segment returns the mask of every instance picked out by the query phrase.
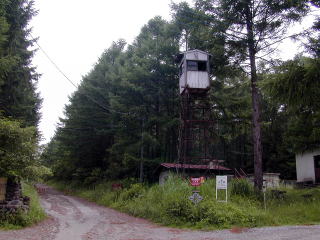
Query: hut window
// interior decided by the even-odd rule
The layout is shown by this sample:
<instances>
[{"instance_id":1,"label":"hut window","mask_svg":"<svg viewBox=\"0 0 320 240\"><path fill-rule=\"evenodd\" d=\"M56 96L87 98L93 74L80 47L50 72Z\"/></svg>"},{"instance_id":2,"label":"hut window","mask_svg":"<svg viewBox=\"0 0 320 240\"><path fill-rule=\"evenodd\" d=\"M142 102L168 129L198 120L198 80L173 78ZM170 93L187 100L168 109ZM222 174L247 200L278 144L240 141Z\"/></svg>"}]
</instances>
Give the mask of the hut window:
<instances>
[{"instance_id":1,"label":"hut window","mask_svg":"<svg viewBox=\"0 0 320 240\"><path fill-rule=\"evenodd\" d=\"M189 61L191 60L187 61L187 70L190 71L207 71L207 62L205 61Z\"/></svg>"},{"instance_id":2,"label":"hut window","mask_svg":"<svg viewBox=\"0 0 320 240\"><path fill-rule=\"evenodd\" d=\"M187 61L187 70L190 71L198 71L198 68L197 61Z\"/></svg>"},{"instance_id":3,"label":"hut window","mask_svg":"<svg viewBox=\"0 0 320 240\"><path fill-rule=\"evenodd\" d=\"M207 71L207 62L205 61L199 61L198 64L198 71Z\"/></svg>"}]
</instances>

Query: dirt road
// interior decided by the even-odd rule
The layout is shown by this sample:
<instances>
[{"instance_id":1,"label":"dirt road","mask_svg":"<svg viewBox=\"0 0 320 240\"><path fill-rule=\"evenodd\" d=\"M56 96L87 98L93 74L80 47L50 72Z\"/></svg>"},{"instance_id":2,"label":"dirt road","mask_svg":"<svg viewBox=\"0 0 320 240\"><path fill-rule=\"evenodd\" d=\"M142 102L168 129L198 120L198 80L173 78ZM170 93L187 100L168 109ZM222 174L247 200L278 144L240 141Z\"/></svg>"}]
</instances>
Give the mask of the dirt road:
<instances>
[{"instance_id":1,"label":"dirt road","mask_svg":"<svg viewBox=\"0 0 320 240\"><path fill-rule=\"evenodd\" d=\"M67 196L50 188L41 195L42 204L46 211L51 217L39 224L35 226L21 230L13 231L0 231L0 240L320 240L320 226L302 226L280 227L249 229L242 231L232 231L228 230L207 232L203 231L197 231L181 230L158 226L142 219L132 217L108 208L102 207L97 205L75 197Z\"/></svg>"}]
</instances>

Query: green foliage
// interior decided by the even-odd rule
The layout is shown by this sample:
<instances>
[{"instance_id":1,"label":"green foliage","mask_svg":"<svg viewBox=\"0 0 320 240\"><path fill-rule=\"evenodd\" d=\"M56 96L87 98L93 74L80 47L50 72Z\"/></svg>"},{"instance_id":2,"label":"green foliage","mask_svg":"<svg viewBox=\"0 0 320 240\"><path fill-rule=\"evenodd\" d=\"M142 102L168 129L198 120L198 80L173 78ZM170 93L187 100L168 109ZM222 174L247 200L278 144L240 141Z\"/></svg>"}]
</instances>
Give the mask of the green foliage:
<instances>
[{"instance_id":1,"label":"green foliage","mask_svg":"<svg viewBox=\"0 0 320 240\"><path fill-rule=\"evenodd\" d=\"M230 194L233 195L237 195L245 197L253 197L255 193L253 187L253 185L246 179L233 179L231 183L231 187Z\"/></svg>"},{"instance_id":2,"label":"green foliage","mask_svg":"<svg viewBox=\"0 0 320 240\"><path fill-rule=\"evenodd\" d=\"M285 62L276 68L275 74L270 74L266 76L262 86L267 94L278 104L280 113L286 112L287 129L285 129L286 143L291 149L291 151L300 152L311 150L320 146L320 130L319 126L320 116L320 101L318 92L320 91L320 84L318 80L320 75L319 68L319 59L314 59L298 56L296 59Z\"/></svg>"},{"instance_id":3,"label":"green foliage","mask_svg":"<svg viewBox=\"0 0 320 240\"><path fill-rule=\"evenodd\" d=\"M130 188L124 190L119 196L119 200L124 202L132 200L136 198L138 198L142 196L144 192L144 189L142 184L135 183L137 184L131 184Z\"/></svg>"},{"instance_id":4,"label":"green foliage","mask_svg":"<svg viewBox=\"0 0 320 240\"><path fill-rule=\"evenodd\" d=\"M36 86L38 75L31 62L34 53L30 48L33 44L34 40L30 40L30 30L28 26L31 19L36 13L33 7L33 1L25 0L6 0L1 2L0 9L0 76L0 107L1 115L18 119L23 122L24 126L37 126L39 122L40 116L39 112L41 101L39 94L36 91Z\"/></svg>"},{"instance_id":5,"label":"green foliage","mask_svg":"<svg viewBox=\"0 0 320 240\"><path fill-rule=\"evenodd\" d=\"M255 74L259 83L258 87L261 92L259 99L261 107L261 124L264 171L279 172L283 178L295 178L295 151L317 146L319 135L319 111L313 108L319 104L317 91L318 60L311 59L303 63L286 63L279 68L273 66L280 63L275 59L265 62L261 56L271 54L277 42L281 41L290 25L299 20L308 12L309 8L305 1L283 2L279 3L260 1L212 1L197 0L194 8L185 3L172 4L173 19L171 23L157 17L153 18L142 28L140 33L131 45L122 40L117 41L104 51L91 71L82 79L81 86L70 98L70 104L65 107L65 118L61 120L55 136L43 152L42 159L58 178L84 182L88 185L94 184L102 179L114 179L138 176L141 157L141 149L143 148L144 179L154 180L154 169L162 162L174 162L177 158L177 148L179 120L178 68L172 60L187 39L190 50L196 48L209 52L212 56L212 89L209 96L212 108L212 116L216 123L215 131L211 133L213 145L210 149L216 159L225 159L227 166L241 168L250 173L253 172L252 111L249 68L247 67L250 45L257 57ZM287 106L286 99L295 104L299 102L305 105L301 111L292 112ZM261 84L269 80L274 83L274 91L270 91ZM252 23L253 39L248 34L248 23ZM257 13L253 16L248 15L248 8Z\"/></svg>"},{"instance_id":6,"label":"green foliage","mask_svg":"<svg viewBox=\"0 0 320 240\"><path fill-rule=\"evenodd\" d=\"M1 213L0 216L0 229L7 229L5 230L14 229L19 229L23 227L30 226L39 222L45 219L46 215L40 204L40 201L38 195L36 191L31 185L24 183L23 183L22 187L23 195L26 196L30 197L31 201L30 202L30 208L28 212L22 212L22 211L16 214L7 214Z\"/></svg>"},{"instance_id":7,"label":"green foliage","mask_svg":"<svg viewBox=\"0 0 320 240\"><path fill-rule=\"evenodd\" d=\"M20 122L3 118L0 118L0 175L9 177L12 176L17 176L22 177L26 176L26 169L31 166L35 163L35 159L34 154L36 149L35 127L22 127Z\"/></svg>"},{"instance_id":8,"label":"green foliage","mask_svg":"<svg viewBox=\"0 0 320 240\"><path fill-rule=\"evenodd\" d=\"M37 128L40 117L39 111L41 103L41 100L36 90L36 86L38 75L31 62L32 58L34 52L30 48L33 44L34 40L30 40L29 34L31 31L28 25L31 19L36 13L33 7L33 1L25 0L2 0L0 3L0 176L34 177L41 172L45 170L36 160L37 150L37 145L40 135ZM34 176L27 176L29 174Z\"/></svg>"},{"instance_id":9,"label":"green foliage","mask_svg":"<svg viewBox=\"0 0 320 240\"><path fill-rule=\"evenodd\" d=\"M48 178L53 176L51 169L42 165L38 166L36 165L32 165L34 166L30 166L26 167L24 175L29 181L40 182L41 182Z\"/></svg>"},{"instance_id":10,"label":"green foliage","mask_svg":"<svg viewBox=\"0 0 320 240\"><path fill-rule=\"evenodd\" d=\"M215 201L215 180L207 180L199 189L200 195L204 197L203 201L196 205L191 202L188 198L192 193L193 188L185 181L179 178L171 176L163 186L157 184L150 186L139 184L132 184L122 190L111 191L111 182L106 182L96 185L95 189L86 189L76 185L70 189L70 184L60 183L54 182L54 185L71 193L85 198L105 206L111 207L138 217L146 218L158 223L171 226L204 229L213 229L230 228L235 226L249 227L283 225L312 224L320 222L319 212L320 192L320 188L310 189L282 189L286 191L285 199L280 199L271 197L271 192L267 192L267 212L264 208L263 201L255 197L255 194L240 190L235 191L238 194L231 194L232 188L229 192L230 198L227 204ZM248 183L242 182L239 186L240 188Z\"/></svg>"},{"instance_id":11,"label":"green foliage","mask_svg":"<svg viewBox=\"0 0 320 240\"><path fill-rule=\"evenodd\" d=\"M175 66L172 56L178 52L178 44L175 40L175 33L170 24L158 17L154 17L144 26L135 41L125 49L125 41L119 40L103 53L91 72L84 77L80 87L70 99L71 104L66 106L65 119L61 119L61 123L54 138L47 147L42 156L45 162L52 167L54 175L65 179L84 180L88 183L104 178L113 179L123 176L136 178L138 165L140 160L140 149L144 147L144 163L145 175L150 179L155 166L162 161L172 161L177 156L176 149L178 118L176 103L178 98L176 94L177 82L172 80L177 79ZM94 173L95 169L100 169L98 175Z\"/></svg>"}]
</instances>

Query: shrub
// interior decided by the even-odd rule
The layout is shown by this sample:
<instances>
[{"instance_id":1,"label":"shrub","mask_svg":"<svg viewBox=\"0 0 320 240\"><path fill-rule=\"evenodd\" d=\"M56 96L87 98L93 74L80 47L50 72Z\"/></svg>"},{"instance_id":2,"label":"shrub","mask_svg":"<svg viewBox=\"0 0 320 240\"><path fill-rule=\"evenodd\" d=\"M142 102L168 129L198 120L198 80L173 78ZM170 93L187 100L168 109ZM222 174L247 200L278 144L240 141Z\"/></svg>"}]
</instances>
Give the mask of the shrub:
<instances>
[{"instance_id":1,"label":"shrub","mask_svg":"<svg viewBox=\"0 0 320 240\"><path fill-rule=\"evenodd\" d=\"M131 200L135 198L139 197L143 194L145 190L142 184L138 183L134 184L132 184L129 189L125 189L120 193L119 197L119 201L126 201Z\"/></svg>"}]
</instances>

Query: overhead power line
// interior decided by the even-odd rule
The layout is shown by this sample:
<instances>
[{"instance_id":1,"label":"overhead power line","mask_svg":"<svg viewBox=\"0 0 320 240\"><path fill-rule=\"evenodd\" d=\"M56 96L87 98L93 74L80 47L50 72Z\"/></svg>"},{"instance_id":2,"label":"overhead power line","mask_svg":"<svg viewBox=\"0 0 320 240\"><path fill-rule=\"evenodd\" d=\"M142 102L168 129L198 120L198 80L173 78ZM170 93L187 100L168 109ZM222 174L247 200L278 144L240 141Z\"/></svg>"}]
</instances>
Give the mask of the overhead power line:
<instances>
[{"instance_id":1,"label":"overhead power line","mask_svg":"<svg viewBox=\"0 0 320 240\"><path fill-rule=\"evenodd\" d=\"M28 35L29 34L42 53L43 53L53 66L57 69L60 74L62 74L65 79L75 87L78 88L79 86L72 81L59 67L46 52L39 44L36 38L34 38L32 34L29 31ZM88 98L91 101L104 110L108 112L114 112L120 114L128 114L126 113L122 113L111 109L104 106L98 102L90 96L86 94L79 91L79 94L81 94Z\"/></svg>"}]
</instances>

